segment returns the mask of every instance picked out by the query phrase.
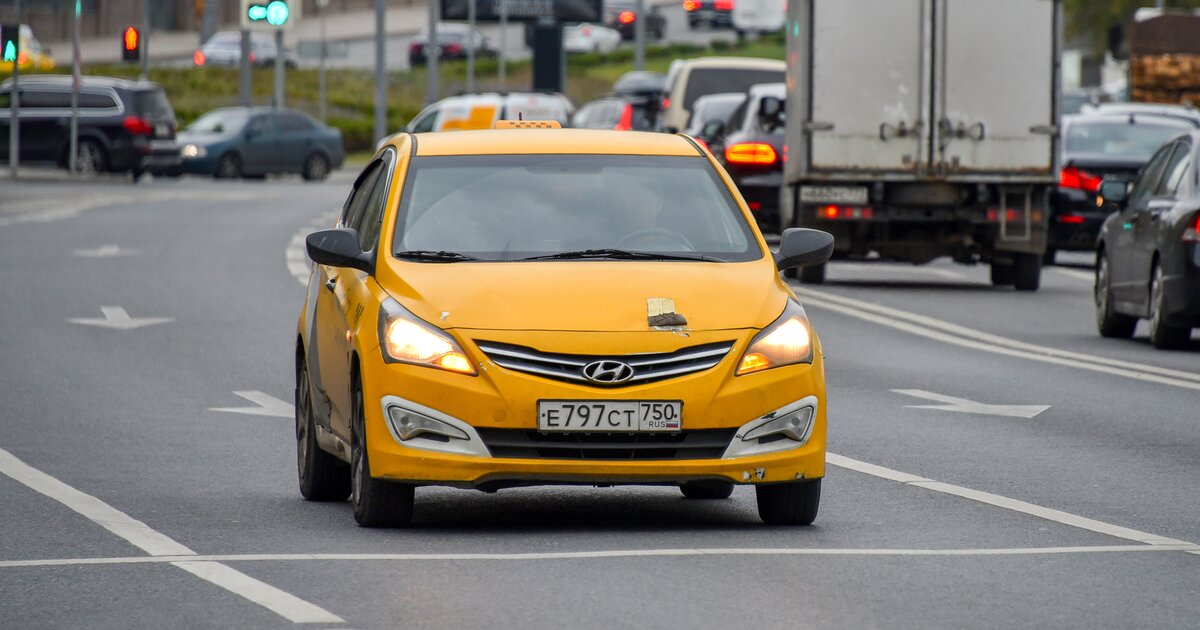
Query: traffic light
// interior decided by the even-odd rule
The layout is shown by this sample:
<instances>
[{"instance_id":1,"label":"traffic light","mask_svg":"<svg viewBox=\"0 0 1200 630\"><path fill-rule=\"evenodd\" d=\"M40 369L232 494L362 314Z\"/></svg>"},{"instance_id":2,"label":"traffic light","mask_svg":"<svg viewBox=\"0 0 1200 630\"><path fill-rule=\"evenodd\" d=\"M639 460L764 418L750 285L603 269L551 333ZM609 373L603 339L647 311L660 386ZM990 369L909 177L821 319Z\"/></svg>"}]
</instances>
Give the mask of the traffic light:
<instances>
[{"instance_id":1,"label":"traffic light","mask_svg":"<svg viewBox=\"0 0 1200 630\"><path fill-rule=\"evenodd\" d=\"M9 62L16 63L19 57L19 25L15 24L4 24L0 26L0 58L4 62Z\"/></svg>"},{"instance_id":2,"label":"traffic light","mask_svg":"<svg viewBox=\"0 0 1200 630\"><path fill-rule=\"evenodd\" d=\"M270 30L291 29L299 19L302 5L301 0L241 0L242 7L241 22L243 28L254 30Z\"/></svg>"},{"instance_id":3,"label":"traffic light","mask_svg":"<svg viewBox=\"0 0 1200 630\"><path fill-rule=\"evenodd\" d=\"M140 32L136 27L130 26L123 31L122 38L122 60L128 62L136 62L140 60L141 48L141 37Z\"/></svg>"}]
</instances>

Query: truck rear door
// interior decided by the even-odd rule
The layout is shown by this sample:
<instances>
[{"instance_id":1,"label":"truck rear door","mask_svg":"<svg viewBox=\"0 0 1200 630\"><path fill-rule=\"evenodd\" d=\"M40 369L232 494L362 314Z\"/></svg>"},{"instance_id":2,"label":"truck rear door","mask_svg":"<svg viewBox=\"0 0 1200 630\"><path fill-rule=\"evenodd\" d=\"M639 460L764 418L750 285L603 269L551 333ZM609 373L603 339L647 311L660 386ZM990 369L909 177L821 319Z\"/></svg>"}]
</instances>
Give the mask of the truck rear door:
<instances>
[{"instance_id":1,"label":"truck rear door","mask_svg":"<svg viewBox=\"0 0 1200 630\"><path fill-rule=\"evenodd\" d=\"M935 115L932 169L953 179L957 175L976 178L981 174L998 176L1053 175L1055 110L1055 32L1059 29L1057 3L1049 0L935 0L934 29L937 34L934 89Z\"/></svg>"}]
</instances>

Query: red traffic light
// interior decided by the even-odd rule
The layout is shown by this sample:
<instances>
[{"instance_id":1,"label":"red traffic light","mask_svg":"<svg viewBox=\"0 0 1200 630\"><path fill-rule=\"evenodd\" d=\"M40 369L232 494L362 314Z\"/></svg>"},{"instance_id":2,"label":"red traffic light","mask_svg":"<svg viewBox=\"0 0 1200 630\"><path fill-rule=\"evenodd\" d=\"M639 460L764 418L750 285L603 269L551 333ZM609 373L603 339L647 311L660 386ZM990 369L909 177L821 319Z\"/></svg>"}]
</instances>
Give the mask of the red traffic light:
<instances>
[{"instance_id":1,"label":"red traffic light","mask_svg":"<svg viewBox=\"0 0 1200 630\"><path fill-rule=\"evenodd\" d=\"M124 45L125 50L133 51L138 49L140 35L138 31L135 27L130 26L125 29L123 37Z\"/></svg>"},{"instance_id":2,"label":"red traffic light","mask_svg":"<svg viewBox=\"0 0 1200 630\"><path fill-rule=\"evenodd\" d=\"M130 25L122 32L122 57L123 61L139 61L140 57L140 50L141 38L139 29Z\"/></svg>"}]
</instances>

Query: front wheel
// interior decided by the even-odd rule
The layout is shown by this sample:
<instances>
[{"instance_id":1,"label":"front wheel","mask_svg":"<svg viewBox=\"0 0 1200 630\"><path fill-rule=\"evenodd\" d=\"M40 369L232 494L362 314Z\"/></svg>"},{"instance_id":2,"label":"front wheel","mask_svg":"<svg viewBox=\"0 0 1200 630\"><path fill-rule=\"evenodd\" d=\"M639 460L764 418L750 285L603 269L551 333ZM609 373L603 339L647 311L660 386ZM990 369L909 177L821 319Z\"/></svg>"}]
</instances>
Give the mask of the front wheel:
<instances>
[{"instance_id":1,"label":"front wheel","mask_svg":"<svg viewBox=\"0 0 1200 630\"><path fill-rule=\"evenodd\" d=\"M330 174L330 164L328 159L323 155L319 153L313 153L305 160L302 172L302 177L308 181L319 181L324 179Z\"/></svg>"},{"instance_id":2,"label":"front wheel","mask_svg":"<svg viewBox=\"0 0 1200 630\"><path fill-rule=\"evenodd\" d=\"M235 179L241 177L241 162L238 156L232 153L226 153L219 159L214 176L219 179Z\"/></svg>"},{"instance_id":3,"label":"front wheel","mask_svg":"<svg viewBox=\"0 0 1200 630\"><path fill-rule=\"evenodd\" d=\"M351 486L351 501L356 522L361 526L369 528L402 527L410 524L413 516L415 489L413 485L378 479L371 476L369 457L367 450L363 401L361 386L356 375L352 387Z\"/></svg>"},{"instance_id":4,"label":"front wheel","mask_svg":"<svg viewBox=\"0 0 1200 630\"><path fill-rule=\"evenodd\" d=\"M716 481L692 481L680 484L680 489L683 495L689 499L706 500L719 500L729 498L732 494L734 488L732 482Z\"/></svg>"},{"instance_id":5,"label":"front wheel","mask_svg":"<svg viewBox=\"0 0 1200 630\"><path fill-rule=\"evenodd\" d=\"M1170 326L1166 321L1166 302L1164 280L1161 266L1156 265L1153 272L1151 290L1150 341L1155 348L1162 349L1178 349L1187 344L1190 338L1191 327Z\"/></svg>"},{"instance_id":6,"label":"front wheel","mask_svg":"<svg viewBox=\"0 0 1200 630\"><path fill-rule=\"evenodd\" d=\"M756 486L757 504L760 517L767 525L797 525L806 526L813 523L818 513L821 487L821 479L814 480Z\"/></svg>"}]
</instances>

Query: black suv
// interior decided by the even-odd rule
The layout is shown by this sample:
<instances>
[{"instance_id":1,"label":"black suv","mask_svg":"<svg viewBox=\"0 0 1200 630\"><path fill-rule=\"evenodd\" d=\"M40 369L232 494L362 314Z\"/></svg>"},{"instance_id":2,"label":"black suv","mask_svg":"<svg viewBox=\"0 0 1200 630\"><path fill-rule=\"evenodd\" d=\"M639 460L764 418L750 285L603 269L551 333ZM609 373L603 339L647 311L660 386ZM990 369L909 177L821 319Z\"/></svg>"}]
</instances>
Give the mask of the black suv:
<instances>
[{"instance_id":1,"label":"black suv","mask_svg":"<svg viewBox=\"0 0 1200 630\"><path fill-rule=\"evenodd\" d=\"M76 169L83 173L112 172L130 172L136 180L143 172L160 173L177 170L180 160L178 145L175 140L176 128L175 114L162 88L158 84L102 77L83 77L78 99L78 141L76 153ZM70 76L37 75L20 79L20 161L50 163L66 167L69 155L72 81ZM12 81L0 82L0 160L8 160Z\"/></svg>"}]
</instances>

